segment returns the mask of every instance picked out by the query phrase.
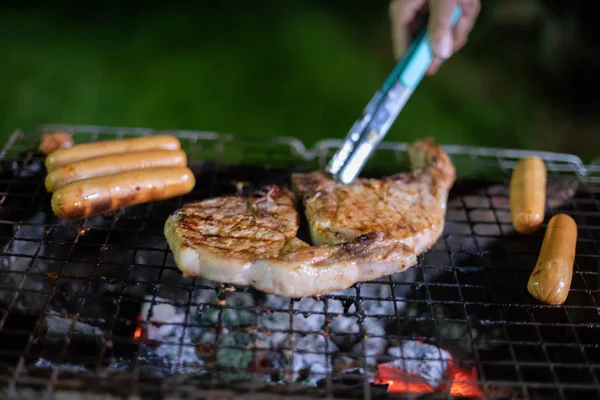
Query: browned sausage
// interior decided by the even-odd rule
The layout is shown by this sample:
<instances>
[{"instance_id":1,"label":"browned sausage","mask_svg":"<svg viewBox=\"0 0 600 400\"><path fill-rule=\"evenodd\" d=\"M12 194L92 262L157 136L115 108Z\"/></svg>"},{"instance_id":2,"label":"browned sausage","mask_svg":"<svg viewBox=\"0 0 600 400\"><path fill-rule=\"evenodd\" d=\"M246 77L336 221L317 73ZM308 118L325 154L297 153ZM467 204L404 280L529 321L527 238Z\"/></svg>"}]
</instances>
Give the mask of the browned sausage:
<instances>
[{"instance_id":1,"label":"browned sausage","mask_svg":"<svg viewBox=\"0 0 600 400\"><path fill-rule=\"evenodd\" d=\"M536 265L529 279L527 287L530 294L540 301L551 304L563 304L568 296L572 278L577 238L577 227L575 221L569 216L565 214L558 214L550 220L547 228Z\"/></svg>"},{"instance_id":2,"label":"browned sausage","mask_svg":"<svg viewBox=\"0 0 600 400\"><path fill-rule=\"evenodd\" d=\"M526 234L534 233L540 227L544 219L545 211L547 173L545 165L543 160L536 156L531 156L519 161L513 171L510 184L510 208L513 226L519 233Z\"/></svg>"},{"instance_id":3,"label":"browned sausage","mask_svg":"<svg viewBox=\"0 0 600 400\"><path fill-rule=\"evenodd\" d=\"M186 154L181 150L154 150L156 151L137 152L125 154L113 155L84 160L63 166L49 172L45 181L45 185L48 192L52 192L60 187L72 182L102 176L111 175L123 172L138 170L149 168L173 166L186 166L187 162Z\"/></svg>"},{"instance_id":4,"label":"browned sausage","mask_svg":"<svg viewBox=\"0 0 600 400\"><path fill-rule=\"evenodd\" d=\"M56 132L54 133L44 134L41 139L39 147L39 151L45 155L47 155L59 149L65 149L73 147L74 143L71 134L63 132Z\"/></svg>"},{"instance_id":5,"label":"browned sausage","mask_svg":"<svg viewBox=\"0 0 600 400\"><path fill-rule=\"evenodd\" d=\"M195 185L195 179L191 170L186 167L159 167L120 173L115 175L104 176L73 182L57 189L53 194L51 202L53 212L59 217L65 219L76 219L85 218L132 205L161 200L189 193Z\"/></svg>"},{"instance_id":6,"label":"browned sausage","mask_svg":"<svg viewBox=\"0 0 600 400\"><path fill-rule=\"evenodd\" d=\"M144 137L120 140L114 140L80 144L68 149L60 149L47 156L45 163L47 170L50 171L64 165L88 159L110 155L121 154L140 151L159 150L177 150L181 148L180 141L175 137L171 135L155 135L157 136Z\"/></svg>"}]
</instances>

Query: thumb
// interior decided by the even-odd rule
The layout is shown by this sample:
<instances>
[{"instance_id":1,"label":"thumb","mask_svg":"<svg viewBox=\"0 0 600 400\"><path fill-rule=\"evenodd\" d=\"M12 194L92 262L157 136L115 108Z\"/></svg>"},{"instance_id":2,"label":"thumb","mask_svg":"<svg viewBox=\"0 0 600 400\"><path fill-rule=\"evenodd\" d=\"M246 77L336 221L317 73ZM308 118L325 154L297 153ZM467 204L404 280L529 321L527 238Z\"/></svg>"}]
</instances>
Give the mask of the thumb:
<instances>
[{"instance_id":1,"label":"thumb","mask_svg":"<svg viewBox=\"0 0 600 400\"><path fill-rule=\"evenodd\" d=\"M410 39L409 28L410 23L414 20L418 11L425 4L425 0L392 0L389 5L389 16L391 21L392 35L392 41L394 57L397 61L405 51L409 44Z\"/></svg>"},{"instance_id":2,"label":"thumb","mask_svg":"<svg viewBox=\"0 0 600 400\"><path fill-rule=\"evenodd\" d=\"M457 3L456 0L428 0L430 12L428 24L428 32L432 50L435 56L442 59L447 59L452 55L453 47L453 41L452 28L450 18Z\"/></svg>"}]
</instances>

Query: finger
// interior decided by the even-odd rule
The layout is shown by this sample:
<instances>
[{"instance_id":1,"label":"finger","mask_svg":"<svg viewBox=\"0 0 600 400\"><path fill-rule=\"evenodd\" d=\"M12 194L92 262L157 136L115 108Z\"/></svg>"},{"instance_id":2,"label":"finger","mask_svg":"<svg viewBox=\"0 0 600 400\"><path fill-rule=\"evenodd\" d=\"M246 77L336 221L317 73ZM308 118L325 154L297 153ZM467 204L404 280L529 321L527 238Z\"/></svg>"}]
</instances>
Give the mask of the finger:
<instances>
[{"instance_id":1,"label":"finger","mask_svg":"<svg viewBox=\"0 0 600 400\"><path fill-rule=\"evenodd\" d=\"M426 0L391 0L389 7L389 14L391 22L392 36L392 47L395 60L399 59L401 55L405 52L409 44L410 38L410 32L409 25L416 15L420 8L424 5Z\"/></svg>"},{"instance_id":2,"label":"finger","mask_svg":"<svg viewBox=\"0 0 600 400\"><path fill-rule=\"evenodd\" d=\"M430 11L428 26L428 31L432 50L435 56L443 59L447 59L451 56L453 49L453 32L451 24L451 16L457 3L457 0L428 0Z\"/></svg>"},{"instance_id":3,"label":"finger","mask_svg":"<svg viewBox=\"0 0 600 400\"><path fill-rule=\"evenodd\" d=\"M459 3L462 9L462 14L454 29L454 43L453 48L454 52L460 50L466 43L469 35L480 11L481 4L479 0L461 0Z\"/></svg>"},{"instance_id":4,"label":"finger","mask_svg":"<svg viewBox=\"0 0 600 400\"><path fill-rule=\"evenodd\" d=\"M441 66L445 60L440 58L434 58L427 71L426 74L430 76L436 74Z\"/></svg>"}]
</instances>

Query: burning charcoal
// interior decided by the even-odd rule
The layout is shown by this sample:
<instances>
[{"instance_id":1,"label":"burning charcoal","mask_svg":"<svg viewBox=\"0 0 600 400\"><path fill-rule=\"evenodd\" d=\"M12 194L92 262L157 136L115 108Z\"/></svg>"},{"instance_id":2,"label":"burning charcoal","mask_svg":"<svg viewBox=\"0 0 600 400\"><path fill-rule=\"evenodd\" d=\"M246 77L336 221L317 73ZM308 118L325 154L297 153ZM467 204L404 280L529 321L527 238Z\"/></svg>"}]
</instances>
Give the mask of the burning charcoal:
<instances>
[{"instance_id":1,"label":"burning charcoal","mask_svg":"<svg viewBox=\"0 0 600 400\"><path fill-rule=\"evenodd\" d=\"M377 366L379 357L385 353L385 351L389 344L387 339L383 338L373 337L375 338L367 338L361 343L356 344L353 348L352 352L356 354L363 354L363 346L364 344L365 367L370 371L375 372L374 366L375 368Z\"/></svg>"},{"instance_id":2,"label":"burning charcoal","mask_svg":"<svg viewBox=\"0 0 600 400\"><path fill-rule=\"evenodd\" d=\"M203 345L214 345L216 340L216 332L211 330L205 330L200 333L200 334L197 339L197 343Z\"/></svg>"},{"instance_id":3,"label":"burning charcoal","mask_svg":"<svg viewBox=\"0 0 600 400\"><path fill-rule=\"evenodd\" d=\"M285 310L289 309L290 302L290 298L274 295L265 295L262 304L262 308L268 308L281 310Z\"/></svg>"},{"instance_id":4,"label":"burning charcoal","mask_svg":"<svg viewBox=\"0 0 600 400\"><path fill-rule=\"evenodd\" d=\"M96 357L102 350L110 346L105 341L105 334L100 328L50 311L50 314L43 319L40 335L36 342L41 344L40 355L44 362L53 363L55 362L62 363L63 355L69 359L75 364L81 363L82 368L88 363L96 361Z\"/></svg>"},{"instance_id":5,"label":"burning charcoal","mask_svg":"<svg viewBox=\"0 0 600 400\"><path fill-rule=\"evenodd\" d=\"M251 345L252 341L252 337L249 333L235 331L221 336L219 339L219 349L217 352L217 362L220 366L224 367L239 368L237 369L247 368L253 357L252 351L248 349Z\"/></svg>"},{"instance_id":6,"label":"burning charcoal","mask_svg":"<svg viewBox=\"0 0 600 400\"><path fill-rule=\"evenodd\" d=\"M222 315L222 324L226 327L249 326L255 324L255 315L251 310L255 307L254 300L250 293L238 292L232 292L227 294L226 299L226 308L223 308Z\"/></svg>"},{"instance_id":7,"label":"burning charcoal","mask_svg":"<svg viewBox=\"0 0 600 400\"><path fill-rule=\"evenodd\" d=\"M369 284L362 284L360 294L365 299L361 301L363 314L367 316L362 333L356 316L340 316L333 319L328 328L332 334L332 340L339 346L343 348L352 348L352 346L359 346L356 348L363 348L356 343L361 339L361 334L365 335L385 336L385 320L368 316L393 316L405 309L406 303L402 301L395 300L392 291L392 287L387 283L373 283ZM373 357L379 354L385 350L386 341L378 338L371 338L367 344L367 357ZM356 313L356 307L353 303L346 312L352 313ZM370 359L368 363L375 364L375 359Z\"/></svg>"},{"instance_id":8,"label":"burning charcoal","mask_svg":"<svg viewBox=\"0 0 600 400\"><path fill-rule=\"evenodd\" d=\"M402 312L406 306L406 302L395 300L391 285L385 281L380 283L361 284L361 296L367 299L362 302L365 315L381 315L392 316Z\"/></svg>"},{"instance_id":9,"label":"burning charcoal","mask_svg":"<svg viewBox=\"0 0 600 400\"><path fill-rule=\"evenodd\" d=\"M292 329L299 330L309 330L303 325L305 321L301 316L290 314L289 310L291 299L273 295L267 295L263 297L262 306L262 310L258 317L258 324L259 332L257 335L258 342L257 346L262 349L274 350L278 349L282 346L290 346L290 335L287 331ZM303 304L309 304L309 302Z\"/></svg>"},{"instance_id":10,"label":"burning charcoal","mask_svg":"<svg viewBox=\"0 0 600 400\"><path fill-rule=\"evenodd\" d=\"M196 301L201 304L198 308L198 316L202 325L216 325L221 317L221 323L223 327L227 327L250 326L255 324L255 315L253 311L254 306L254 300L251 294L242 292L232 292L227 294L225 300L219 301L215 290L201 290Z\"/></svg>"},{"instance_id":11,"label":"burning charcoal","mask_svg":"<svg viewBox=\"0 0 600 400\"><path fill-rule=\"evenodd\" d=\"M337 352L338 348L330 339L318 334L310 334L304 337L296 336L293 351L289 353L294 380L300 378L307 381L310 384L314 384L326 374L332 372L331 358L331 354Z\"/></svg>"},{"instance_id":12,"label":"burning charcoal","mask_svg":"<svg viewBox=\"0 0 600 400\"><path fill-rule=\"evenodd\" d=\"M324 312L324 302L310 298L302 298L301 300L294 303L294 309L303 313L301 314L297 314L293 316L293 326L295 331L306 331L311 332L322 331L325 321L325 315L321 314Z\"/></svg>"},{"instance_id":13,"label":"burning charcoal","mask_svg":"<svg viewBox=\"0 0 600 400\"><path fill-rule=\"evenodd\" d=\"M151 373L159 372L164 374L181 373L195 373L199 372L199 367L203 365L203 361L197 357L195 348L192 344L188 334L183 332L183 328L177 328L177 332L173 336L177 339L172 343L163 343L156 347L152 347L144 345L141 346L142 351L139 357L138 365L143 369L147 369Z\"/></svg>"},{"instance_id":14,"label":"burning charcoal","mask_svg":"<svg viewBox=\"0 0 600 400\"><path fill-rule=\"evenodd\" d=\"M185 312L176 308L173 305L164 303L152 304L153 296L149 295L145 297L145 301L142 305L141 315L143 320L147 322L147 336L149 340L164 341L166 337L172 334L177 326L173 324L182 325L185 319ZM156 302L162 302L167 300L157 297L155 299Z\"/></svg>"},{"instance_id":15,"label":"burning charcoal","mask_svg":"<svg viewBox=\"0 0 600 400\"><path fill-rule=\"evenodd\" d=\"M327 313L330 314L340 314L344 313L344 305L342 301L329 299L327 302Z\"/></svg>"},{"instance_id":16,"label":"burning charcoal","mask_svg":"<svg viewBox=\"0 0 600 400\"><path fill-rule=\"evenodd\" d=\"M332 383L334 387L334 394L336 390L336 386L341 389L352 390L362 390L364 383L364 377L360 368L356 368L348 365L346 369L336 373L332 380ZM325 378L317 383L317 387L325 387Z\"/></svg>"},{"instance_id":17,"label":"burning charcoal","mask_svg":"<svg viewBox=\"0 0 600 400\"><path fill-rule=\"evenodd\" d=\"M158 347L155 351L157 356L163 359L163 361L171 364L175 364L172 369L173 372L186 373L191 373L198 372L198 366L202 366L203 362L198 357L196 353L195 346L191 345L191 341L189 337L186 333L182 342L181 345L168 345L164 344Z\"/></svg>"},{"instance_id":18,"label":"burning charcoal","mask_svg":"<svg viewBox=\"0 0 600 400\"><path fill-rule=\"evenodd\" d=\"M74 373L81 372L85 372L89 369L79 364L74 364L66 362L55 362L48 360L44 358L39 358L36 362L34 366L37 368L46 369L56 369L62 372L70 372Z\"/></svg>"},{"instance_id":19,"label":"burning charcoal","mask_svg":"<svg viewBox=\"0 0 600 400\"><path fill-rule=\"evenodd\" d=\"M46 337L51 335L62 336L70 332L74 335L83 335L104 337L104 332L99 328L86 323L67 318L53 312L45 318L45 325L47 329Z\"/></svg>"},{"instance_id":20,"label":"burning charcoal","mask_svg":"<svg viewBox=\"0 0 600 400\"><path fill-rule=\"evenodd\" d=\"M338 352L332 356L333 364L333 371L335 375L343 373L349 371L357 370L362 371L358 367L362 363L357 357L344 353Z\"/></svg>"},{"instance_id":21,"label":"burning charcoal","mask_svg":"<svg viewBox=\"0 0 600 400\"><path fill-rule=\"evenodd\" d=\"M375 372L373 368L377 365L379 356L383 355L388 345L388 341L386 337L386 331L382 322L373 318L368 318L365 322L365 326L367 335L359 342L353 346L352 353L360 357L364 356L366 367Z\"/></svg>"},{"instance_id":22,"label":"burning charcoal","mask_svg":"<svg viewBox=\"0 0 600 400\"><path fill-rule=\"evenodd\" d=\"M385 366L395 368L412 375L422 378L429 385L433 388L437 388L439 386L446 375L451 357L448 352L433 345L428 344L416 341L404 341L400 347L392 347L388 349L388 354L399 359L385 364Z\"/></svg>"},{"instance_id":23,"label":"burning charcoal","mask_svg":"<svg viewBox=\"0 0 600 400\"><path fill-rule=\"evenodd\" d=\"M203 364L196 353L196 346L197 341L191 338L198 338L201 334L197 328L190 327L184 328L185 312L169 304L159 304L143 303L141 313L143 321L147 321L147 336L150 341L156 341L149 344L143 344L140 360L148 364L151 372L157 365L164 373L185 372L197 372L198 366ZM157 301L165 300L157 297ZM150 301L151 296L145 298Z\"/></svg>"},{"instance_id":24,"label":"burning charcoal","mask_svg":"<svg viewBox=\"0 0 600 400\"><path fill-rule=\"evenodd\" d=\"M197 317L200 324L205 325L216 325L218 321L219 313L219 309L216 305L218 304L218 299L217 295L215 291L211 289L204 289L197 292L194 301L199 304L197 311Z\"/></svg>"},{"instance_id":25,"label":"burning charcoal","mask_svg":"<svg viewBox=\"0 0 600 400\"><path fill-rule=\"evenodd\" d=\"M208 305L216 305L218 302L218 298L217 294L215 290L211 288L204 288L200 289L196 289L195 296L193 300L196 303L201 307Z\"/></svg>"},{"instance_id":26,"label":"burning charcoal","mask_svg":"<svg viewBox=\"0 0 600 400\"><path fill-rule=\"evenodd\" d=\"M289 335L286 331L290 329L290 314L282 312L272 312L268 313L262 313L259 317L259 328L260 330L257 336L259 340L261 348L270 349L277 349L287 341Z\"/></svg>"},{"instance_id":27,"label":"burning charcoal","mask_svg":"<svg viewBox=\"0 0 600 400\"><path fill-rule=\"evenodd\" d=\"M330 337L337 346L344 348L346 348L350 346L358 340L360 336L359 334L360 328L358 324L358 318L354 316L341 316L333 319L329 326Z\"/></svg>"}]
</instances>

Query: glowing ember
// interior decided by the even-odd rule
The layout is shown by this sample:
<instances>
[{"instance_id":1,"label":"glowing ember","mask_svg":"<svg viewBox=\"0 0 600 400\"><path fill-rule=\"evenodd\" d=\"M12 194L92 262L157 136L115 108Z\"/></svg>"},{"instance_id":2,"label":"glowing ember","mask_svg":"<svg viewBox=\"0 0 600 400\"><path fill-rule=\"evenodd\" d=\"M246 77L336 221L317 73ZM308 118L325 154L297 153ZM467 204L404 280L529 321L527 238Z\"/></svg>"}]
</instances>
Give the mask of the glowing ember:
<instances>
[{"instance_id":1,"label":"glowing ember","mask_svg":"<svg viewBox=\"0 0 600 400\"><path fill-rule=\"evenodd\" d=\"M450 389L450 394L454 396L471 397L483 397L483 392L477 384L477 372L474 366L469 369L460 369L452 364L450 369L452 376L452 383Z\"/></svg>"},{"instance_id":2,"label":"glowing ember","mask_svg":"<svg viewBox=\"0 0 600 400\"><path fill-rule=\"evenodd\" d=\"M375 383L380 384L388 384L388 392L395 393L404 393L423 394L437 392L443 392L446 390L443 386L438 388L434 388L426 382L423 378L406 372L390 363L378 365L378 371L375 378ZM449 392L452 396L473 397L483 397L483 392L477 384L477 373L475 367L468 369L462 369L452 364L450 364L448 381L452 381Z\"/></svg>"},{"instance_id":3,"label":"glowing ember","mask_svg":"<svg viewBox=\"0 0 600 400\"><path fill-rule=\"evenodd\" d=\"M142 327L138 325L136 328L136 329L133 336L134 336L135 339L139 339L141 337L142 333Z\"/></svg>"},{"instance_id":4,"label":"glowing ember","mask_svg":"<svg viewBox=\"0 0 600 400\"><path fill-rule=\"evenodd\" d=\"M375 379L375 384L388 384L388 392L397 393L405 393L407 392L417 394L431 393L435 390L422 379L414 375L409 374L398 368L391 365L380 364Z\"/></svg>"},{"instance_id":5,"label":"glowing ember","mask_svg":"<svg viewBox=\"0 0 600 400\"><path fill-rule=\"evenodd\" d=\"M141 315L137 315L136 319L138 323L135 330L133 335L134 339L140 339L142 335L143 331L142 324L141 326L142 317Z\"/></svg>"}]
</instances>

